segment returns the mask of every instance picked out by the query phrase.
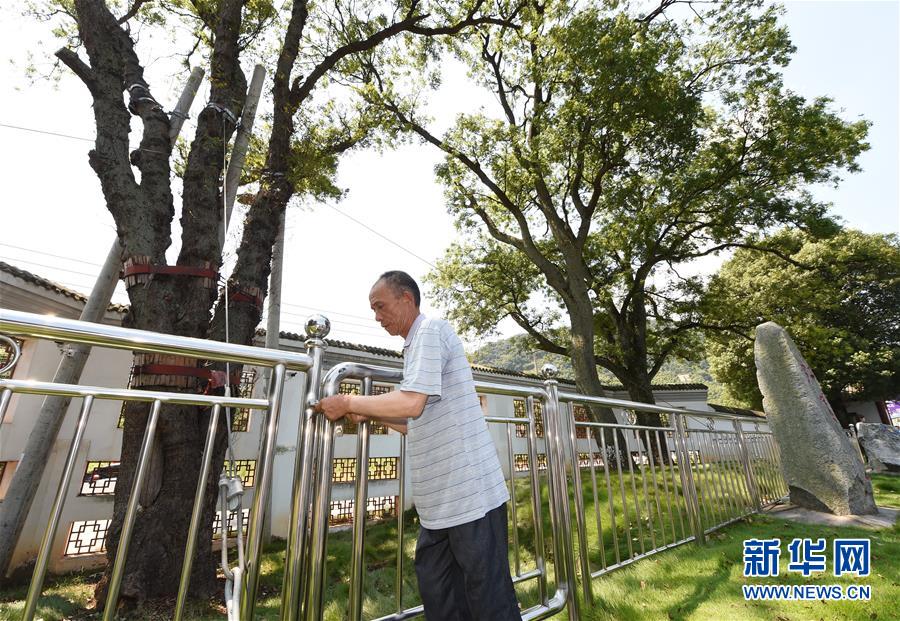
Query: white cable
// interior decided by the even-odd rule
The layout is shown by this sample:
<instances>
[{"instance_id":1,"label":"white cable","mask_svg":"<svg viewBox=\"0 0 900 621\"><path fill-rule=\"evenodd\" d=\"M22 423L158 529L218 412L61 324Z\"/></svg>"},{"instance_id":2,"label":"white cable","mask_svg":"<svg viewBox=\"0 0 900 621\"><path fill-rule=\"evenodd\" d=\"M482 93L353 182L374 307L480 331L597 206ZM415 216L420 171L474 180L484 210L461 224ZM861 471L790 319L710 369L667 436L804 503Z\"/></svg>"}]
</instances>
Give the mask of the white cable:
<instances>
[{"instance_id":1,"label":"white cable","mask_svg":"<svg viewBox=\"0 0 900 621\"><path fill-rule=\"evenodd\" d=\"M242 539L243 519L243 489L235 469L235 459L232 428L231 408L225 408L226 415L228 460L227 475L223 473L219 480L222 511L222 535L221 564L226 578L225 591L226 609L228 621L239 621L241 583L245 559ZM227 528L229 509L229 493L233 489L234 493L231 497L236 503L234 510L236 515L237 527L235 538L238 556L237 566L230 570L228 561ZM226 140L226 117L222 114L223 163L222 185L223 229L228 232L227 192L228 144ZM226 343L230 343L230 328L228 278L224 278L224 299L225 337ZM225 394L231 395L231 383L230 362L226 361Z\"/></svg>"}]
</instances>

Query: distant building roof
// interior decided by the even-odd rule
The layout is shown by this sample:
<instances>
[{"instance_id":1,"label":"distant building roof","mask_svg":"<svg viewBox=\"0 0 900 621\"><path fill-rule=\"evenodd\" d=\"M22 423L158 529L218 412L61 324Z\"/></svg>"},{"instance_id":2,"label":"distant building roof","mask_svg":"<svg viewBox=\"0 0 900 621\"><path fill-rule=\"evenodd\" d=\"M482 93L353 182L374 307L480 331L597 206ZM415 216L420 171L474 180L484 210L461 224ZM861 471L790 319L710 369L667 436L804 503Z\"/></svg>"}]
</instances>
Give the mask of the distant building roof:
<instances>
[{"instance_id":1,"label":"distant building roof","mask_svg":"<svg viewBox=\"0 0 900 621\"><path fill-rule=\"evenodd\" d=\"M52 281L6 263L0 261L0 272L5 272L35 285L75 300L83 304L87 302L87 296ZM402 359L402 353L395 350L337 340L328 339L329 344L333 347L368 353L388 357ZM538 380L543 380L540 376L516 371L477 364L472 364L473 370L483 373L516 377ZM674 384L653 384L651 388L655 391L675 391L708 390L707 385L700 383L678 383ZM297 333L282 330L279 334L280 338L303 343L307 338ZM110 304L108 310L112 312L124 313L128 311L128 305ZM620 392L625 389L622 385L604 385L603 390L611 392ZM574 385L574 381L567 378L559 378L559 382ZM261 328L255 333L259 336L264 336L267 332ZM710 404L713 408L723 408L727 406L714 406ZM752 414L760 417L761 412ZM741 412L752 412L750 409Z\"/></svg>"},{"instance_id":2,"label":"distant building roof","mask_svg":"<svg viewBox=\"0 0 900 621\"><path fill-rule=\"evenodd\" d=\"M766 417L765 412L753 410L752 409L740 408L718 404L712 403L706 404L715 411L725 413L741 416L757 417L764 418Z\"/></svg>"},{"instance_id":3,"label":"distant building roof","mask_svg":"<svg viewBox=\"0 0 900 621\"><path fill-rule=\"evenodd\" d=\"M48 279L36 275L30 272L1 261L0 262L0 272L4 272L45 289L75 300L83 304L87 302L87 296L63 286ZM109 304L108 311L122 313L126 313L129 307L127 305L115 304Z\"/></svg>"}]
</instances>

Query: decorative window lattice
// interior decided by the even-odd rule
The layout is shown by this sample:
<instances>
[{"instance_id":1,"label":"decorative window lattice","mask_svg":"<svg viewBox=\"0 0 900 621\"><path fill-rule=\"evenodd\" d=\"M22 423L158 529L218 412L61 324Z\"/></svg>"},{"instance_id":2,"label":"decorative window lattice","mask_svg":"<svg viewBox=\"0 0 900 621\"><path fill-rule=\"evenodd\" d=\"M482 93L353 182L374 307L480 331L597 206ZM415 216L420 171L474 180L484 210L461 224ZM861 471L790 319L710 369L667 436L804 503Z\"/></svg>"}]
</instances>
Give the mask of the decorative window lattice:
<instances>
[{"instance_id":1,"label":"decorative window lattice","mask_svg":"<svg viewBox=\"0 0 900 621\"><path fill-rule=\"evenodd\" d=\"M573 404L573 411L575 422L589 422L589 414L587 409L585 406L578 404ZM575 429L576 433L576 438L581 439L587 439L587 427L578 427L577 425Z\"/></svg>"},{"instance_id":2,"label":"decorative window lattice","mask_svg":"<svg viewBox=\"0 0 900 621\"><path fill-rule=\"evenodd\" d=\"M241 375L241 381L236 395L241 398L251 398L257 378L257 369L244 369ZM250 408L241 408L232 411L231 420L231 432L247 432L249 427L250 415Z\"/></svg>"},{"instance_id":3,"label":"decorative window lattice","mask_svg":"<svg viewBox=\"0 0 900 621\"><path fill-rule=\"evenodd\" d=\"M119 461L88 461L86 466L81 489L79 495L84 496L92 496L113 495L115 491L119 470Z\"/></svg>"},{"instance_id":4,"label":"decorative window lattice","mask_svg":"<svg viewBox=\"0 0 900 621\"><path fill-rule=\"evenodd\" d=\"M238 511L228 511L228 536L236 536L238 525ZM217 511L214 518L213 525L213 539L221 539L222 515L221 511ZM249 519L249 508L241 510L241 526L242 534L247 534Z\"/></svg>"},{"instance_id":5,"label":"decorative window lattice","mask_svg":"<svg viewBox=\"0 0 900 621\"><path fill-rule=\"evenodd\" d=\"M360 383L347 381L340 384L339 389L339 394L356 395L360 395ZM370 422L369 429L370 435L387 435L388 429L385 425L375 422ZM345 435L358 433L358 425L345 420L341 424ZM384 394L393 390L393 386L385 385L373 385L372 394L377 395Z\"/></svg>"},{"instance_id":6,"label":"decorative window lattice","mask_svg":"<svg viewBox=\"0 0 900 621\"><path fill-rule=\"evenodd\" d=\"M540 402L536 401L534 403L535 431L538 438L544 437L544 430L542 416L542 408ZM527 414L526 403L524 399L514 399L513 403L514 409L514 415L519 418L527 418ZM516 424L516 438L526 438L528 434L527 425L521 424Z\"/></svg>"},{"instance_id":7,"label":"decorative window lattice","mask_svg":"<svg viewBox=\"0 0 900 621\"><path fill-rule=\"evenodd\" d=\"M397 496L383 496L381 497L371 497L367 499L366 515L367 519L381 519L395 514L397 505ZM343 524L352 523L354 504L354 499L332 501L330 506L329 523L331 526Z\"/></svg>"},{"instance_id":8,"label":"decorative window lattice","mask_svg":"<svg viewBox=\"0 0 900 621\"><path fill-rule=\"evenodd\" d=\"M119 417L117 423L117 429L124 429L125 419L125 414L127 403L127 401L123 401L121 406L120 411ZM128 379L126 383L126 389L132 388L135 377L135 366L132 362L129 373Z\"/></svg>"},{"instance_id":9,"label":"decorative window lattice","mask_svg":"<svg viewBox=\"0 0 900 621\"><path fill-rule=\"evenodd\" d=\"M368 462L368 476L369 480L388 480L397 478L398 462L398 458L394 457L371 457Z\"/></svg>"},{"instance_id":10,"label":"decorative window lattice","mask_svg":"<svg viewBox=\"0 0 900 621\"><path fill-rule=\"evenodd\" d=\"M604 465L603 457L601 452L594 452L592 455L586 452L580 452L578 455L579 468L590 468L592 460L595 467L603 467Z\"/></svg>"},{"instance_id":11,"label":"decorative window lattice","mask_svg":"<svg viewBox=\"0 0 900 621\"><path fill-rule=\"evenodd\" d=\"M0 368L8 364L13 355L13 347L4 341L0 341ZM0 379L11 378L16 367L14 367L0 374ZM13 339L18 345L21 353L23 347L23 341L14 337Z\"/></svg>"},{"instance_id":12,"label":"decorative window lattice","mask_svg":"<svg viewBox=\"0 0 900 621\"><path fill-rule=\"evenodd\" d=\"M234 465L235 473L241 480L242 485L245 489L253 487L255 482L256 460L234 460ZM228 465L228 461L223 468L227 471Z\"/></svg>"},{"instance_id":13,"label":"decorative window lattice","mask_svg":"<svg viewBox=\"0 0 900 621\"><path fill-rule=\"evenodd\" d=\"M530 462L528 454L514 454L514 468L516 472L522 472L529 471L530 467ZM546 454L542 453L537 454L538 469L539 471L547 469L547 459Z\"/></svg>"},{"instance_id":14,"label":"decorative window lattice","mask_svg":"<svg viewBox=\"0 0 900 621\"><path fill-rule=\"evenodd\" d=\"M518 454L518 453L514 455L514 470L517 472L524 472L529 471L530 467L528 454Z\"/></svg>"},{"instance_id":15,"label":"decorative window lattice","mask_svg":"<svg viewBox=\"0 0 900 621\"><path fill-rule=\"evenodd\" d=\"M637 413L633 410L625 410L624 412L626 424L631 425L637 425Z\"/></svg>"},{"instance_id":16,"label":"decorative window lattice","mask_svg":"<svg viewBox=\"0 0 900 621\"><path fill-rule=\"evenodd\" d=\"M73 556L104 553L106 549L106 537L111 519L101 520L74 521L71 526L65 549L64 556Z\"/></svg>"},{"instance_id":17,"label":"decorative window lattice","mask_svg":"<svg viewBox=\"0 0 900 621\"><path fill-rule=\"evenodd\" d=\"M370 481L375 480L387 480L396 479L398 475L398 458L394 457L370 457L368 461L368 478ZM336 458L333 460L332 483L349 483L356 481L357 471L357 460L354 458Z\"/></svg>"},{"instance_id":18,"label":"decorative window lattice","mask_svg":"<svg viewBox=\"0 0 900 621\"><path fill-rule=\"evenodd\" d=\"M348 483L356 480L356 474L357 460L354 458L336 458L333 460L332 483Z\"/></svg>"}]
</instances>

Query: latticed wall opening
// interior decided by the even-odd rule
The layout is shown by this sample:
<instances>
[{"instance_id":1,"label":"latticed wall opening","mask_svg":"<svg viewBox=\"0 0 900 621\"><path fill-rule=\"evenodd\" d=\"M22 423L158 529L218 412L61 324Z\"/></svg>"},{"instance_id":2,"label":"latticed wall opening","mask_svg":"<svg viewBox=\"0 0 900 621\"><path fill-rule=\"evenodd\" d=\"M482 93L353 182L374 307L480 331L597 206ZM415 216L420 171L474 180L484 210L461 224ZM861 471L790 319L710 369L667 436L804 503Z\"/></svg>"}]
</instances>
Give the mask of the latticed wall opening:
<instances>
[{"instance_id":1,"label":"latticed wall opening","mask_svg":"<svg viewBox=\"0 0 900 621\"><path fill-rule=\"evenodd\" d=\"M125 413L127 405L127 401L123 401L121 406L117 424L117 429L124 429L125 419ZM129 389L133 387L135 376L135 366L133 363L130 368L129 375L126 384L126 389Z\"/></svg>"},{"instance_id":2,"label":"latticed wall opening","mask_svg":"<svg viewBox=\"0 0 900 621\"><path fill-rule=\"evenodd\" d=\"M333 460L332 479L332 483L349 483L356 480L356 476L357 458L336 458Z\"/></svg>"},{"instance_id":3,"label":"latticed wall opening","mask_svg":"<svg viewBox=\"0 0 900 621\"><path fill-rule=\"evenodd\" d=\"M238 523L238 511L228 511L228 516L227 533L229 537L237 535ZM217 511L214 518L213 525L213 539L221 539L222 515L222 511ZM249 519L249 508L241 510L241 528L242 534L247 534Z\"/></svg>"},{"instance_id":4,"label":"latticed wall opening","mask_svg":"<svg viewBox=\"0 0 900 621\"><path fill-rule=\"evenodd\" d=\"M4 341L0 341L0 368L6 366L12 359L14 350L10 344ZM4 379L11 378L15 369L13 368L0 373L0 379ZM23 350L23 341L19 339L11 337L13 341L15 341L19 347L20 352Z\"/></svg>"},{"instance_id":5,"label":"latticed wall opening","mask_svg":"<svg viewBox=\"0 0 900 621\"><path fill-rule=\"evenodd\" d=\"M253 487L255 480L255 474L257 462L256 460L243 459L245 460L234 460L234 467L235 473L241 480L242 485L245 489ZM229 462L225 462L224 471L227 473Z\"/></svg>"},{"instance_id":6,"label":"latticed wall opening","mask_svg":"<svg viewBox=\"0 0 900 621\"><path fill-rule=\"evenodd\" d=\"M586 452L578 452L578 462L580 468L589 468L592 464L597 467L604 467L603 453L599 452L588 453Z\"/></svg>"},{"instance_id":7,"label":"latticed wall opening","mask_svg":"<svg viewBox=\"0 0 900 621\"><path fill-rule=\"evenodd\" d=\"M339 394L352 395L359 395L361 390L361 383L353 381L345 381L340 384L339 389ZM369 427L369 434L386 435L388 432L388 427L380 423L374 422L370 422ZM341 422L344 435L354 434L358 434L358 425L347 420ZM372 390L372 395L378 395L390 392L395 388L391 385L373 385Z\"/></svg>"},{"instance_id":8,"label":"latticed wall opening","mask_svg":"<svg viewBox=\"0 0 900 621\"><path fill-rule=\"evenodd\" d=\"M106 541L107 533L111 520L89 520L72 522L68 536L64 556L76 556L102 553L106 551Z\"/></svg>"},{"instance_id":9,"label":"latticed wall opening","mask_svg":"<svg viewBox=\"0 0 900 621\"><path fill-rule=\"evenodd\" d=\"M119 461L88 461L85 470L79 495L84 496L94 496L113 495L115 491L119 470Z\"/></svg>"},{"instance_id":10,"label":"latticed wall opening","mask_svg":"<svg viewBox=\"0 0 900 621\"><path fill-rule=\"evenodd\" d=\"M368 461L368 477L369 481L382 480L398 479L398 457L370 457ZM335 458L333 462L332 483L350 483L355 481L357 476L357 458Z\"/></svg>"},{"instance_id":11,"label":"latticed wall opening","mask_svg":"<svg viewBox=\"0 0 900 621\"><path fill-rule=\"evenodd\" d=\"M252 397L258 374L256 369L244 369L241 375L241 380L237 392L237 396L241 398L248 398ZM251 409L247 408L231 409L231 430L234 432L247 432L249 427Z\"/></svg>"},{"instance_id":12,"label":"latticed wall opening","mask_svg":"<svg viewBox=\"0 0 900 621\"><path fill-rule=\"evenodd\" d=\"M536 400L534 403L534 415L536 436L540 438L544 437L544 429L542 415L542 404ZM522 399L514 399L513 404L515 417L522 418L527 418L526 400ZM515 433L517 438L523 438L527 437L528 433L527 425L521 424L517 424Z\"/></svg>"},{"instance_id":13,"label":"latticed wall opening","mask_svg":"<svg viewBox=\"0 0 900 621\"><path fill-rule=\"evenodd\" d=\"M367 498L366 514L367 520L375 520L395 516L397 508L398 496L381 496ZM330 506L329 523L331 526L352 523L354 504L354 499L332 501Z\"/></svg>"},{"instance_id":14,"label":"latticed wall opening","mask_svg":"<svg viewBox=\"0 0 900 621\"><path fill-rule=\"evenodd\" d=\"M517 472L526 472L530 470L530 462L529 455L525 453L516 453L514 456L514 470ZM538 470L546 470L547 466L547 458L545 453L537 453Z\"/></svg>"},{"instance_id":15,"label":"latticed wall opening","mask_svg":"<svg viewBox=\"0 0 900 621\"><path fill-rule=\"evenodd\" d=\"M584 406L579 404L573 404L573 414L576 422L590 422L588 409ZM580 427L576 426L575 429L577 439L586 439L588 429L585 427Z\"/></svg>"}]
</instances>

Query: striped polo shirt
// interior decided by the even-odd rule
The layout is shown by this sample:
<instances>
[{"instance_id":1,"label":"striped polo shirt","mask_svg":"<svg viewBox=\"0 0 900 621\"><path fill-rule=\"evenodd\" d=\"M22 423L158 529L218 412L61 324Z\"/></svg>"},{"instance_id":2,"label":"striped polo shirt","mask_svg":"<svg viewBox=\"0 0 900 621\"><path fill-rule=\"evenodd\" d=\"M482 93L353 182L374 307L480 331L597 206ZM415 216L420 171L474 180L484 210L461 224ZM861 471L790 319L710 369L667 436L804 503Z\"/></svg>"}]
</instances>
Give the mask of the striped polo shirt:
<instances>
[{"instance_id":1,"label":"striped polo shirt","mask_svg":"<svg viewBox=\"0 0 900 621\"><path fill-rule=\"evenodd\" d=\"M481 518L489 511L510 499L495 447L488 430L475 388L471 369L460 340L447 321L428 318L420 314L410 329L404 347L404 378L400 385L400 390L429 395L421 416L408 421L407 434L408 442L407 453L411 470L413 500L423 527L430 529L449 528Z\"/></svg>"}]
</instances>

